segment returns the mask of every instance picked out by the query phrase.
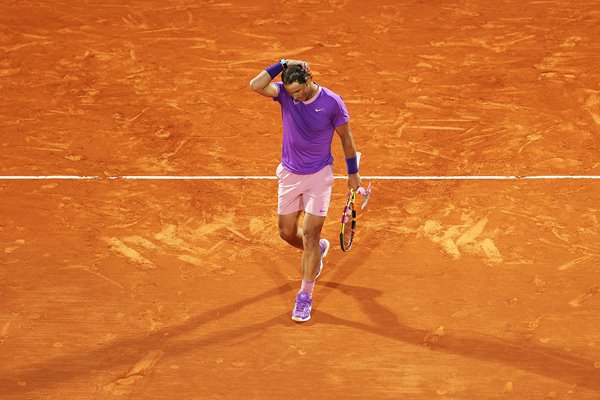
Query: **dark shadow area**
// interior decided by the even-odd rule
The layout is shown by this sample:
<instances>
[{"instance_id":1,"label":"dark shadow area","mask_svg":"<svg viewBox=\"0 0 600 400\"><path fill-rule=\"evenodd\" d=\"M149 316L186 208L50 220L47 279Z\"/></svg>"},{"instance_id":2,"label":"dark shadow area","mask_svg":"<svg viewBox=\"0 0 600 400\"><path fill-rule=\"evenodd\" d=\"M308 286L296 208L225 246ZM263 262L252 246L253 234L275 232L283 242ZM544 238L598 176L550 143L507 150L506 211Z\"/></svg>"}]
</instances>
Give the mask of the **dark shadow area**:
<instances>
[{"instance_id":1,"label":"dark shadow area","mask_svg":"<svg viewBox=\"0 0 600 400\"><path fill-rule=\"evenodd\" d=\"M359 322L346 320L324 312L315 313L315 325L321 323L346 326L413 345L426 346L433 351L438 351L488 362L497 362L566 383L570 385L576 385L600 392L600 369L594 367L594 361L581 356L538 344L527 340L515 341L505 340L482 334L463 332L457 333L445 331L443 335L432 337L431 331L409 327L401 323L393 312L379 303L376 298L382 295L382 291L332 282L324 282L320 284L354 298L372 322L372 325Z\"/></svg>"},{"instance_id":2,"label":"dark shadow area","mask_svg":"<svg viewBox=\"0 0 600 400\"><path fill-rule=\"evenodd\" d=\"M197 351L203 347L240 338L277 324L289 324L289 313L281 314L269 320L248 326L222 330L203 339L189 341L177 342L177 338L190 333L208 323L234 313L241 309L263 301L268 298L288 293L297 288L294 283L288 283L240 301L201 314L183 324L162 329L147 336L127 339L112 342L91 352L67 355L46 360L37 364L33 364L13 373L3 372L0 376L0 397L25 393L45 389L81 376L88 375L91 371L124 368L124 372L151 350L159 349L172 354L178 354L184 352ZM26 382L26 386L19 386L17 381Z\"/></svg>"},{"instance_id":3,"label":"dark shadow area","mask_svg":"<svg viewBox=\"0 0 600 400\"><path fill-rule=\"evenodd\" d=\"M347 320L315 309L314 318L303 325L327 324L346 327L417 346L426 346L433 351L443 352L488 362L496 362L567 383L600 392L600 369L594 368L593 361L577 355L525 341L508 341L480 334L447 332L431 341L431 332L403 325L394 313L376 300L383 293L378 290L332 282L320 282L323 286L354 298L363 309L371 324ZM239 340L276 325L284 326L292 323L287 311L268 320L256 324L213 332L203 339L178 340L179 337L201 328L204 324L269 298L294 291L296 284L288 283L244 300L206 312L181 325L161 330L146 337L117 341L86 354L76 354L47 360L16 373L15 379L8 376L0 376L0 395L6 396L20 394L48 388L86 374L93 370L124 367L130 367L151 350L159 349L171 355L200 350L204 347ZM27 386L18 386L17 380L27 382Z\"/></svg>"}]
</instances>

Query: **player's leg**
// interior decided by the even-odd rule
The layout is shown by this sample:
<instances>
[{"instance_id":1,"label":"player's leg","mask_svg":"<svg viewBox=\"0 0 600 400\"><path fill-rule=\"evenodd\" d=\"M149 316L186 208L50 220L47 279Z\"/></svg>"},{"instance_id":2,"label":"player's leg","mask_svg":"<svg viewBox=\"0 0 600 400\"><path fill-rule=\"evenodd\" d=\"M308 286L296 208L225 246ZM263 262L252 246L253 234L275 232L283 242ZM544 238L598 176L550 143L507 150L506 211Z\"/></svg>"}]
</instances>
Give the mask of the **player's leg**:
<instances>
[{"instance_id":1,"label":"player's leg","mask_svg":"<svg viewBox=\"0 0 600 400\"><path fill-rule=\"evenodd\" d=\"M309 188L303 194L303 202L305 205L305 215L302 228L303 236L304 251L302 264L303 268L303 278L308 282L313 282L320 273L323 258L329 250L329 241L320 237L325 218L328 212L333 186L333 169L330 165L325 167L318 172L309 176L306 182Z\"/></svg>"},{"instance_id":2,"label":"player's leg","mask_svg":"<svg viewBox=\"0 0 600 400\"><path fill-rule=\"evenodd\" d=\"M295 247L300 249L304 249L303 242L303 229L299 227L299 218L302 211L296 211L296 212L284 215L278 215L278 224L280 237L291 245Z\"/></svg>"},{"instance_id":3,"label":"player's leg","mask_svg":"<svg viewBox=\"0 0 600 400\"><path fill-rule=\"evenodd\" d=\"M297 295L292 315L293 320L301 322L309 320L311 316L312 304L312 293L316 282L316 278L320 273L323 259L329 248L329 242L325 239L319 239L329 206L333 182L333 168L329 165L320 171L305 178L305 182L307 189L302 195L303 201L306 205L302 229L302 236L304 249L302 261L302 283L301 288Z\"/></svg>"},{"instance_id":4,"label":"player's leg","mask_svg":"<svg viewBox=\"0 0 600 400\"><path fill-rule=\"evenodd\" d=\"M316 216L309 213L305 213L303 222L302 235L304 248L302 260L302 281L300 290L297 294L292 314L292 319L299 322L303 322L311 319L312 303L312 295L316 282L316 278L320 272L322 263L322 259L328 247L324 249L319 243L325 240L320 240L320 234L325 220L325 216Z\"/></svg>"},{"instance_id":5,"label":"player's leg","mask_svg":"<svg viewBox=\"0 0 600 400\"><path fill-rule=\"evenodd\" d=\"M306 213L303 220L302 237L304 250L302 260L302 274L304 282L314 282L319 271L322 255L320 243L320 237L325 218L324 216L319 216L308 213Z\"/></svg>"},{"instance_id":6,"label":"player's leg","mask_svg":"<svg viewBox=\"0 0 600 400\"><path fill-rule=\"evenodd\" d=\"M302 234L302 230L299 226L299 218L304 206L300 183L303 176L294 174L284 169L280 163L277 169L276 174L278 178L278 224L280 237L291 245L299 249L303 249Z\"/></svg>"}]
</instances>

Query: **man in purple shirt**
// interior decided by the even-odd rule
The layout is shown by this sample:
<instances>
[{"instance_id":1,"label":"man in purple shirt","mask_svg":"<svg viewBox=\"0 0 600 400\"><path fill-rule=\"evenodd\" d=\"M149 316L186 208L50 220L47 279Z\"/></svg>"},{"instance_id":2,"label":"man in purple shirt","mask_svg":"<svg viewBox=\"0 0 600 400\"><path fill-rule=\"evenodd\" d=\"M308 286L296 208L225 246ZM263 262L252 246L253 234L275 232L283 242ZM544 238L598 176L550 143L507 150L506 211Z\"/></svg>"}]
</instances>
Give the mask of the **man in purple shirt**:
<instances>
[{"instance_id":1,"label":"man in purple shirt","mask_svg":"<svg viewBox=\"0 0 600 400\"><path fill-rule=\"evenodd\" d=\"M323 258L327 255L330 245L328 239L319 239L329 206L333 183L333 159L331 148L334 130L339 135L345 156L348 174L347 184L350 188L359 189L361 182L358 167L356 150L350 126L347 108L339 95L313 81L309 65L304 61L283 59L263 70L251 80L250 87L256 92L277 101L281 105L283 128L282 161L277 169L278 185L278 221L280 236L291 245L302 250L302 284L292 312L292 319L296 321L306 321L310 318L312 307L312 294L316 280L323 267ZM273 79L282 72L282 82L272 83ZM303 211L304 215L301 228L298 222Z\"/></svg>"}]
</instances>

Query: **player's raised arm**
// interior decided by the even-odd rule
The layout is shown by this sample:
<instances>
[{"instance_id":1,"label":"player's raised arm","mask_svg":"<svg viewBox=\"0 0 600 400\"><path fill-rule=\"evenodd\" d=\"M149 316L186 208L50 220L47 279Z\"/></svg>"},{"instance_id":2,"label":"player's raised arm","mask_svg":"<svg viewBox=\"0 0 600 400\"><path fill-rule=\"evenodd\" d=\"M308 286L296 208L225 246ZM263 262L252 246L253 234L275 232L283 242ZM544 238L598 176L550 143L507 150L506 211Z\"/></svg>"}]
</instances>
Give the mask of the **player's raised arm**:
<instances>
[{"instance_id":1,"label":"player's raised arm","mask_svg":"<svg viewBox=\"0 0 600 400\"><path fill-rule=\"evenodd\" d=\"M273 98L278 96L278 90L275 84L271 83L273 79L282 72L285 66L285 58L280 61L266 68L257 75L250 81L250 85L251 89L260 94L264 96Z\"/></svg>"},{"instance_id":2,"label":"player's raised arm","mask_svg":"<svg viewBox=\"0 0 600 400\"><path fill-rule=\"evenodd\" d=\"M273 79L289 66L294 65L301 65L307 72L310 77L311 71L308 62L301 60L291 60L281 59L280 61L266 68L262 71L250 81L250 85L251 89L260 94L267 97L277 97L279 93L277 87L272 82Z\"/></svg>"}]
</instances>

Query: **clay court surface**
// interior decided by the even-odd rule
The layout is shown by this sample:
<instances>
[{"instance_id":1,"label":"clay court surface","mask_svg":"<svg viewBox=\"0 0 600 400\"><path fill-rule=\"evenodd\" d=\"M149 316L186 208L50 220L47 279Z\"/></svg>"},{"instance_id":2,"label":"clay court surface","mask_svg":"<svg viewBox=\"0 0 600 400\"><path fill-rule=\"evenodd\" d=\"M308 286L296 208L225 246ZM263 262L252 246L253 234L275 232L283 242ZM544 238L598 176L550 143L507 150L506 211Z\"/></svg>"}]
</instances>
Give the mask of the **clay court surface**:
<instances>
[{"instance_id":1,"label":"clay court surface","mask_svg":"<svg viewBox=\"0 0 600 400\"><path fill-rule=\"evenodd\" d=\"M0 5L0 226L0 399L600 399L600 179L422 180L423 176L600 176L600 2L595 1L240 1L146 1L135 2L5 1ZM275 179L133 180L122 176L273 176L280 157L281 127L279 105L250 91L248 81L280 57L309 60L317 82L341 94L349 108L355 140L363 154L361 173L365 176L406 176L417 180L372 178L373 196L359 219L359 234L352 252L342 253L337 245L338 224L345 193L344 179L336 180L330 214L322 234L334 243L315 291L313 318L301 325L289 319L300 281L300 254L278 238ZM344 175L343 155L338 137L333 142L336 175ZM8 179L7 176L90 176L83 179Z\"/></svg>"}]
</instances>

